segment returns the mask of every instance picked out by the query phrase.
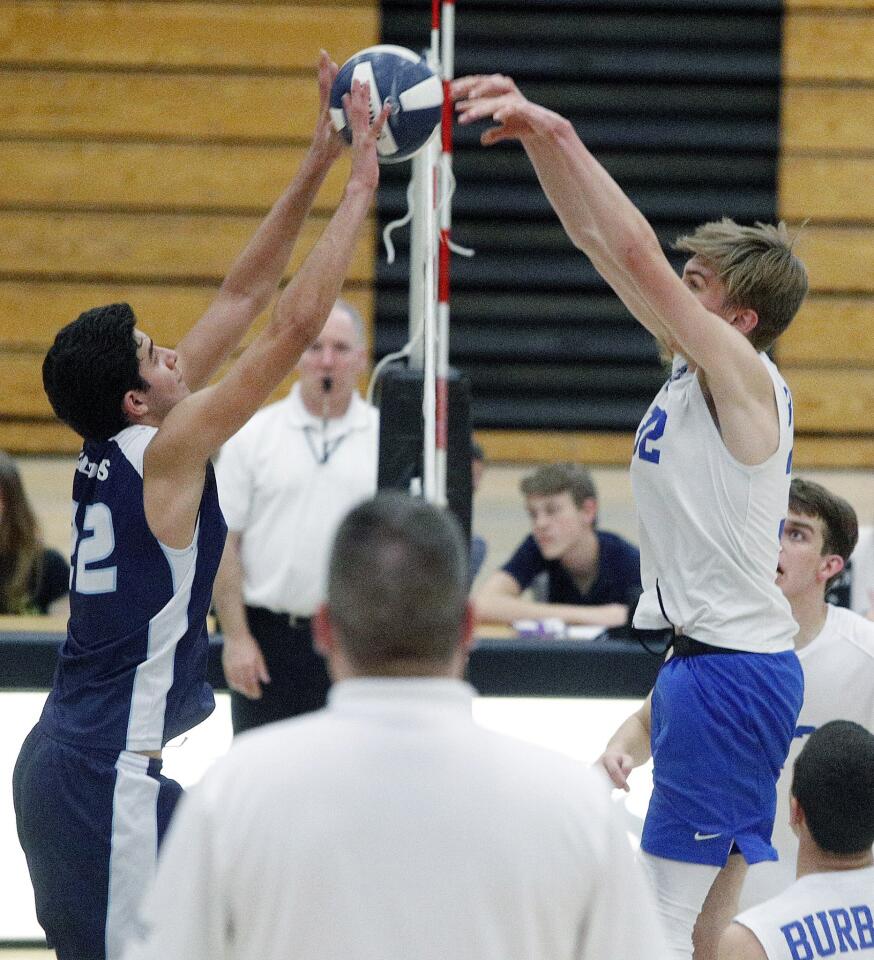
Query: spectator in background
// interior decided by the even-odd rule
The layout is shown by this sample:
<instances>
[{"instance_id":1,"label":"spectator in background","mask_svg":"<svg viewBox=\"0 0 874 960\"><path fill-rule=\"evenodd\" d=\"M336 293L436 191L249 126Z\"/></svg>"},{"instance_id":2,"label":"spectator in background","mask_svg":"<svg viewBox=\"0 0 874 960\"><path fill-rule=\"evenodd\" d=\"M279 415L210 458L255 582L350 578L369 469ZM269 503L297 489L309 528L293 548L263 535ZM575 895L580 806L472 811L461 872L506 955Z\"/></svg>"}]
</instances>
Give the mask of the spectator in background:
<instances>
[{"instance_id":1,"label":"spectator in background","mask_svg":"<svg viewBox=\"0 0 874 960\"><path fill-rule=\"evenodd\" d=\"M550 618L560 619L567 624L618 627L625 625L641 591L639 553L636 547L617 535L597 529L597 491L590 472L579 464L561 463L541 467L521 481L520 486L531 521L532 533L526 538L503 568L490 576L475 597L476 616L479 621L512 623L523 619L542 620ZM546 581L544 600L525 599L521 595L543 573Z\"/></svg>"},{"instance_id":2,"label":"spectator in background","mask_svg":"<svg viewBox=\"0 0 874 960\"><path fill-rule=\"evenodd\" d=\"M483 537L472 533L470 548L470 569L469 578L472 583L481 568L488 550L487 543ZM486 467L486 457L482 447L477 441L471 440L472 493L475 497Z\"/></svg>"},{"instance_id":3,"label":"spectator in background","mask_svg":"<svg viewBox=\"0 0 874 960\"><path fill-rule=\"evenodd\" d=\"M69 565L59 552L43 545L38 523L23 486L19 470L13 458L0 450L0 614L8 615L37 614L68 614Z\"/></svg>"},{"instance_id":4,"label":"spectator in background","mask_svg":"<svg viewBox=\"0 0 874 960\"><path fill-rule=\"evenodd\" d=\"M375 493L377 478L379 413L362 399L355 388L366 365L363 322L353 305L339 299L316 341L303 354L298 365L299 378L286 398L259 411L222 449L216 468L220 499L229 531L213 594L224 640L223 667L231 693L234 732L324 707L330 683L323 657L314 650L309 620L322 599L330 545L340 521L352 507Z\"/></svg>"},{"instance_id":5,"label":"spectator in background","mask_svg":"<svg viewBox=\"0 0 874 960\"><path fill-rule=\"evenodd\" d=\"M665 960L665 952L653 901L602 779L586 766L560 754L478 727L472 720L473 689L461 680L472 639L472 619L467 601L467 554L460 530L451 515L424 501L391 491L357 507L342 523L332 551L326 601L314 618L315 633L335 681L326 710L249 733L183 799L126 960L532 960Z\"/></svg>"}]
</instances>

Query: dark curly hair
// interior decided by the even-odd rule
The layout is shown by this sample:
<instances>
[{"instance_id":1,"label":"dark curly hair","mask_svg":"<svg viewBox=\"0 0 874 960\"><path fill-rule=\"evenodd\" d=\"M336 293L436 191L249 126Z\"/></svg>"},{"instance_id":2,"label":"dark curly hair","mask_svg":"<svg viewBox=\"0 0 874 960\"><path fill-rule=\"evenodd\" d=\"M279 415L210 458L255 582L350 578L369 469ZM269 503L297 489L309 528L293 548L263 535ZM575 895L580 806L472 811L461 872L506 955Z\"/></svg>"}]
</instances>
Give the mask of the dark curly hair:
<instances>
[{"instance_id":1,"label":"dark curly hair","mask_svg":"<svg viewBox=\"0 0 874 960\"><path fill-rule=\"evenodd\" d=\"M132 309L127 303L117 303L86 310L75 320L60 330L45 357L42 368L44 388L56 416L85 439L103 441L116 434L128 424L122 405L125 393L131 389L148 390L148 385L140 376L136 342L133 336L136 318Z\"/></svg>"}]
</instances>

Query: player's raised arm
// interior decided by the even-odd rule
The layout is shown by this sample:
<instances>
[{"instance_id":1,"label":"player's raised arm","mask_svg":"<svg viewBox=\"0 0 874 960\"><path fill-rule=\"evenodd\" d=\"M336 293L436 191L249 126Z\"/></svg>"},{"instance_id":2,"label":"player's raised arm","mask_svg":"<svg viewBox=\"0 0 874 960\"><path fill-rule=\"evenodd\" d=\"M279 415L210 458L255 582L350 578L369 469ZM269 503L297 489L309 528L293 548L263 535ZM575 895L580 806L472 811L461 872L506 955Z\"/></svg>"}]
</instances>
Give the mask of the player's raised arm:
<instances>
[{"instance_id":1,"label":"player's raised arm","mask_svg":"<svg viewBox=\"0 0 874 960\"><path fill-rule=\"evenodd\" d=\"M243 353L220 382L186 397L169 410L145 455L146 510L152 532L170 546L188 543L195 521L203 483L203 465L233 433L245 423L295 365L306 347L316 338L338 296L353 254L355 242L373 199L378 180L376 141L387 116L387 109L371 124L369 120L369 95L367 86L356 82L344 101L353 130L352 167L342 200L321 237L279 299L267 327Z\"/></svg>"},{"instance_id":2,"label":"player's raised arm","mask_svg":"<svg viewBox=\"0 0 874 960\"><path fill-rule=\"evenodd\" d=\"M321 51L318 71L319 112L311 145L292 182L275 203L245 248L233 263L215 298L205 313L177 346L180 368L189 387L193 392L204 385L234 349L256 319L269 305L276 293L278 284L286 268L302 227L328 171L342 150L342 144L331 125L328 110L329 93L338 68L325 51Z\"/></svg>"},{"instance_id":3,"label":"player's raised arm","mask_svg":"<svg viewBox=\"0 0 874 960\"><path fill-rule=\"evenodd\" d=\"M541 184L573 243L581 249L634 315L655 336L704 370L715 391L743 407L773 410L772 383L745 334L758 322L754 311L737 311L734 316L723 317L706 308L694 291L677 276L663 252L654 230L605 169L595 160L566 119L525 99L508 76L463 77L452 84L461 124L492 118L498 125L484 132L482 141L486 146L508 139L519 139L532 161Z\"/></svg>"}]
</instances>

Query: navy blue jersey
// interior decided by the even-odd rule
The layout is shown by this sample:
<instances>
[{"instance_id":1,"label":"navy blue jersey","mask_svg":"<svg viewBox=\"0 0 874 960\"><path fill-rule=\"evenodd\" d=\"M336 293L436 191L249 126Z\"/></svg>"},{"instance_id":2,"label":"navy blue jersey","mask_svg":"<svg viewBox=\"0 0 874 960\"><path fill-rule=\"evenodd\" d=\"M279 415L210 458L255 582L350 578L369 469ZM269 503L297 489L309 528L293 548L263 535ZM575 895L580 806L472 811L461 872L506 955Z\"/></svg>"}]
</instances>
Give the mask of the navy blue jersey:
<instances>
[{"instance_id":1,"label":"navy blue jersey","mask_svg":"<svg viewBox=\"0 0 874 960\"><path fill-rule=\"evenodd\" d=\"M546 560L532 536L527 537L502 569L516 580L524 591L539 573L546 572L548 579L547 602L580 605L596 605L614 603L633 605L641 589L639 552L634 545L615 534L596 530L599 546L599 563L597 575L588 593L582 594L572 576L559 560Z\"/></svg>"},{"instance_id":2,"label":"navy blue jersey","mask_svg":"<svg viewBox=\"0 0 874 960\"><path fill-rule=\"evenodd\" d=\"M205 622L227 529L220 510L212 465L208 464L196 530L190 547L175 550L160 543L148 528L143 501L143 455L157 428L133 425L105 442L85 441L74 479L70 600L71 614L53 685L40 720L50 734L65 742L111 750L151 751L203 720L214 708L213 693L205 681L208 638Z\"/></svg>"}]
</instances>

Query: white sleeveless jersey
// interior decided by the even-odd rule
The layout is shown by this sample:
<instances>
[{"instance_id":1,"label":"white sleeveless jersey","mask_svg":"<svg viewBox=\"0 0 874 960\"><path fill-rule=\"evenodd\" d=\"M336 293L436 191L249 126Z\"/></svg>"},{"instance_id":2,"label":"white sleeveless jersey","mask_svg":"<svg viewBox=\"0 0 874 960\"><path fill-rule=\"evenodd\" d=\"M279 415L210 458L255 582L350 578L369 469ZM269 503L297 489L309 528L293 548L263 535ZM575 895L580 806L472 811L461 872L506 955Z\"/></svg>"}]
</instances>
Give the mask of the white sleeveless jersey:
<instances>
[{"instance_id":1,"label":"white sleeveless jersey","mask_svg":"<svg viewBox=\"0 0 874 960\"><path fill-rule=\"evenodd\" d=\"M671 379L663 386L638 428L631 464L632 485L638 513L643 593L634 618L634 627L658 630L673 625L700 642L750 652L775 653L791 650L797 629L788 603L775 583L781 533L787 510L793 433L791 396L787 386L765 353L760 355L774 385L781 433L778 448L764 463L754 466L741 465L727 450L710 413L699 382L681 357L675 360Z\"/></svg>"},{"instance_id":2,"label":"white sleeveless jersey","mask_svg":"<svg viewBox=\"0 0 874 960\"><path fill-rule=\"evenodd\" d=\"M806 646L797 652L804 675L804 699L790 751L777 784L777 806L772 842L778 853L779 861L764 861L750 866L745 879L740 900L742 910L765 901L788 887L795 879L798 842L789 824L789 798L794 762L810 735L823 724L838 719L854 721L874 733L874 623L844 608L829 606L826 621L820 633Z\"/></svg>"},{"instance_id":3,"label":"white sleeveless jersey","mask_svg":"<svg viewBox=\"0 0 874 960\"><path fill-rule=\"evenodd\" d=\"M804 876L778 896L737 916L736 921L751 930L756 936L769 960L811 960L850 953L862 960L874 958L874 866L861 869L810 874Z\"/></svg>"}]
</instances>

